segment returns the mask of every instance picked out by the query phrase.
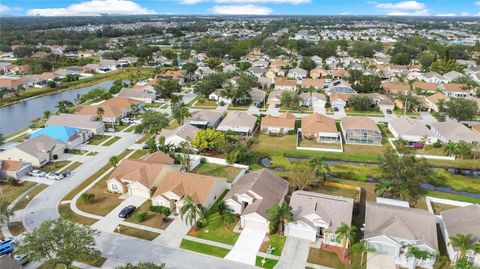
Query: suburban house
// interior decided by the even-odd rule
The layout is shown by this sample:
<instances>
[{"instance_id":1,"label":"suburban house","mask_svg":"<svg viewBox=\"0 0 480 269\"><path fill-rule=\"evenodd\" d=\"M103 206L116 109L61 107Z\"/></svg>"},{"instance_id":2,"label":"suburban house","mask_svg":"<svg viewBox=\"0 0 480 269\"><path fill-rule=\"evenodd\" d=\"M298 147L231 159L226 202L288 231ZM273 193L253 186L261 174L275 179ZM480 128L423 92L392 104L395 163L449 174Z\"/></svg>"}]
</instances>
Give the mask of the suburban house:
<instances>
[{"instance_id":1,"label":"suburban house","mask_svg":"<svg viewBox=\"0 0 480 269\"><path fill-rule=\"evenodd\" d=\"M439 112L439 106L440 102L446 100L448 97L442 93L439 92L425 98L426 105L428 106L429 110L433 110L437 112Z\"/></svg>"},{"instance_id":2,"label":"suburban house","mask_svg":"<svg viewBox=\"0 0 480 269\"><path fill-rule=\"evenodd\" d=\"M345 108L346 108L349 98L354 95L350 93L332 93L330 96L330 101L331 107L340 111L345 110Z\"/></svg>"},{"instance_id":3,"label":"suburban house","mask_svg":"<svg viewBox=\"0 0 480 269\"><path fill-rule=\"evenodd\" d=\"M325 77L329 74L328 71L320 67L313 68L315 69L310 70L310 77L316 79Z\"/></svg>"},{"instance_id":4,"label":"suburban house","mask_svg":"<svg viewBox=\"0 0 480 269\"><path fill-rule=\"evenodd\" d=\"M389 94L396 94L401 92L404 93L410 91L410 85L406 83L394 82L386 82L382 84L382 87L384 91L384 93Z\"/></svg>"},{"instance_id":5,"label":"suburban house","mask_svg":"<svg viewBox=\"0 0 480 269\"><path fill-rule=\"evenodd\" d=\"M232 209L235 214L240 214L240 227L253 229L259 231L268 231L269 224L267 211L275 205L284 201L285 196L288 192L288 182L268 169L265 168L243 175L225 196L224 200L227 206Z\"/></svg>"},{"instance_id":6,"label":"suburban house","mask_svg":"<svg viewBox=\"0 0 480 269\"><path fill-rule=\"evenodd\" d=\"M282 134L286 134L290 131L295 130L295 121L296 119L294 115L288 112L281 114L278 117L268 116L263 117L261 121L261 130L263 133Z\"/></svg>"},{"instance_id":7,"label":"suburban house","mask_svg":"<svg viewBox=\"0 0 480 269\"><path fill-rule=\"evenodd\" d=\"M388 97L384 95L376 93L368 93L370 94L366 94L372 101L375 106L379 108L380 111L385 112L389 110L393 112L395 105L393 101Z\"/></svg>"},{"instance_id":8,"label":"suburban house","mask_svg":"<svg viewBox=\"0 0 480 269\"><path fill-rule=\"evenodd\" d=\"M281 77L283 78L277 78L275 81L275 90L278 91L282 90L291 91L296 91L297 81L295 80L291 80Z\"/></svg>"},{"instance_id":9,"label":"suburban house","mask_svg":"<svg viewBox=\"0 0 480 269\"><path fill-rule=\"evenodd\" d=\"M401 139L406 141L411 147L416 143L425 143L429 145L433 144L438 140L431 130L426 127L423 123L417 120L410 118L406 116L402 116L397 118L392 119L388 124L388 128L392 134L396 139Z\"/></svg>"},{"instance_id":10,"label":"suburban house","mask_svg":"<svg viewBox=\"0 0 480 269\"><path fill-rule=\"evenodd\" d=\"M227 114L226 116L217 127L217 131L232 131L239 134L246 135L252 135L255 129L256 125L257 118L255 116L247 114L246 112L232 111Z\"/></svg>"},{"instance_id":11,"label":"suburban house","mask_svg":"<svg viewBox=\"0 0 480 269\"><path fill-rule=\"evenodd\" d=\"M464 98L470 95L469 91L468 86L464 84L451 83L447 83L442 85L442 89L445 95L449 97L462 98Z\"/></svg>"},{"instance_id":12,"label":"suburban house","mask_svg":"<svg viewBox=\"0 0 480 269\"><path fill-rule=\"evenodd\" d=\"M478 125L473 125L472 127L472 131L475 132L479 137L480 135L480 124L476 124Z\"/></svg>"},{"instance_id":13,"label":"suburban house","mask_svg":"<svg viewBox=\"0 0 480 269\"><path fill-rule=\"evenodd\" d=\"M422 75L422 80L424 80L426 82L438 84L448 83L449 81L449 79L443 76L436 72L432 71L431 71Z\"/></svg>"},{"instance_id":14,"label":"suburban house","mask_svg":"<svg viewBox=\"0 0 480 269\"><path fill-rule=\"evenodd\" d=\"M350 84L342 80L338 80L331 82L328 86L328 87L326 91L327 95L329 96L335 93L346 94L355 94L356 92L351 86Z\"/></svg>"},{"instance_id":15,"label":"suburban house","mask_svg":"<svg viewBox=\"0 0 480 269\"><path fill-rule=\"evenodd\" d=\"M32 172L32 164L21 161L11 160L0 160L0 179L7 179L8 177L12 177L18 180L22 177L27 175L31 170Z\"/></svg>"},{"instance_id":16,"label":"suburban house","mask_svg":"<svg viewBox=\"0 0 480 269\"><path fill-rule=\"evenodd\" d=\"M97 116L97 109L101 107L103 110L102 121L109 123L115 123L126 116L131 108L136 109L144 102L137 100L128 98L118 97L114 97L96 105L78 105L76 109L76 114L86 115Z\"/></svg>"},{"instance_id":17,"label":"suburban house","mask_svg":"<svg viewBox=\"0 0 480 269\"><path fill-rule=\"evenodd\" d=\"M416 268L413 264L413 259L407 258L406 254L408 247L412 245L417 247L430 253L430 258L422 260L417 259L417 266L423 268L433 268L438 250L438 243L435 216L425 210L406 207L390 204L367 201L366 206L364 230L364 238L375 251L375 259L381 259L384 265L388 268L395 266L407 268ZM367 257L370 261L370 252Z\"/></svg>"},{"instance_id":18,"label":"suburban house","mask_svg":"<svg viewBox=\"0 0 480 269\"><path fill-rule=\"evenodd\" d=\"M146 85L139 85L131 88L122 88L118 94L117 96L120 97L128 98L141 101L145 103L152 103L156 98L156 92L152 86Z\"/></svg>"},{"instance_id":19,"label":"suburban house","mask_svg":"<svg viewBox=\"0 0 480 269\"><path fill-rule=\"evenodd\" d=\"M90 131L66 126L49 125L43 128L37 130L33 132L30 136L30 138L34 138L38 136L44 135L61 142L65 143L67 149L72 149L85 142L91 138L92 134Z\"/></svg>"},{"instance_id":20,"label":"suburban house","mask_svg":"<svg viewBox=\"0 0 480 269\"><path fill-rule=\"evenodd\" d=\"M292 193L290 200L290 204L295 221L287 223L285 230L285 235L299 238L315 242L320 239L322 244L337 246L343 246L336 241L336 231L343 223L351 226L354 201L350 198L329 195L313 192L301 191L299 190Z\"/></svg>"},{"instance_id":21,"label":"suburban house","mask_svg":"<svg viewBox=\"0 0 480 269\"><path fill-rule=\"evenodd\" d=\"M200 204L206 208L210 208L226 189L226 179L210 176L184 172L171 171L167 173L162 181L158 185L152 196L152 205L168 207L173 212L180 214L180 208L184 205L184 200L187 196L191 197L194 203Z\"/></svg>"},{"instance_id":22,"label":"suburban house","mask_svg":"<svg viewBox=\"0 0 480 269\"><path fill-rule=\"evenodd\" d=\"M188 124L196 127L201 129L205 129L210 127L214 128L217 127L223 117L223 113L218 111L208 110L199 110L191 113L191 116L184 120L184 124Z\"/></svg>"},{"instance_id":23,"label":"suburban house","mask_svg":"<svg viewBox=\"0 0 480 269\"><path fill-rule=\"evenodd\" d=\"M150 199L153 193L168 172L178 171L179 167L174 165L174 160L163 152L159 151L158 152L148 155L140 159L125 159L120 162L114 170L107 181L107 188L110 192L122 194L128 192L128 194L145 198Z\"/></svg>"},{"instance_id":24,"label":"suburban house","mask_svg":"<svg viewBox=\"0 0 480 269\"><path fill-rule=\"evenodd\" d=\"M33 167L40 167L44 165L53 160L55 160L64 153L66 147L65 143L59 141L51 138L45 135L40 135L35 137L2 152L0 152L0 160L10 160L26 162L27 163L31 163Z\"/></svg>"},{"instance_id":25,"label":"suburban house","mask_svg":"<svg viewBox=\"0 0 480 269\"><path fill-rule=\"evenodd\" d=\"M430 93L435 93L438 89L438 88L437 84L433 83L424 82L420 81L416 81L412 83L412 87L414 91L418 91L417 90Z\"/></svg>"},{"instance_id":26,"label":"suburban house","mask_svg":"<svg viewBox=\"0 0 480 269\"><path fill-rule=\"evenodd\" d=\"M179 84L183 86L185 83L184 77L182 71L180 70L172 71L174 70L168 70L163 73L157 75L157 78L166 79L171 79L176 80L180 83Z\"/></svg>"},{"instance_id":27,"label":"suburban house","mask_svg":"<svg viewBox=\"0 0 480 269\"><path fill-rule=\"evenodd\" d=\"M322 114L314 113L301 118L301 134L303 138L310 139L314 139L320 143L338 143L341 139L338 130L337 131L335 120Z\"/></svg>"},{"instance_id":28,"label":"suburban house","mask_svg":"<svg viewBox=\"0 0 480 269\"><path fill-rule=\"evenodd\" d=\"M470 129L456 120L449 120L444 122L436 122L431 124L431 129L434 135L443 143L453 142L457 143L461 141L468 142L466 143L479 142L480 140L480 136L475 133Z\"/></svg>"},{"instance_id":29,"label":"suburban house","mask_svg":"<svg viewBox=\"0 0 480 269\"><path fill-rule=\"evenodd\" d=\"M290 69L287 75L288 78L297 79L295 80L300 80L307 77L308 73L308 71L304 69L296 67L297 68Z\"/></svg>"},{"instance_id":30,"label":"suburban house","mask_svg":"<svg viewBox=\"0 0 480 269\"><path fill-rule=\"evenodd\" d=\"M442 220L440 224L440 228L444 237L448 254L451 261L454 262L460 257L460 249L457 247L453 247L450 242L450 238L457 235L472 235L473 242L479 242L480 238L480 205L476 204L445 210L440 213ZM480 253L475 253L472 249L466 251L467 260L473 263L473 266L480 267Z\"/></svg>"},{"instance_id":31,"label":"suburban house","mask_svg":"<svg viewBox=\"0 0 480 269\"><path fill-rule=\"evenodd\" d=\"M305 88L313 88L317 90L325 88L324 87L324 80L322 79L318 79L306 78L301 81L301 86Z\"/></svg>"},{"instance_id":32,"label":"suburban house","mask_svg":"<svg viewBox=\"0 0 480 269\"><path fill-rule=\"evenodd\" d=\"M54 115L50 116L44 126L66 126L74 128L82 129L83 130L87 130L91 133L97 135L103 135L105 127L103 121L97 121L97 116L90 115L72 114L68 114L62 113L58 115Z\"/></svg>"},{"instance_id":33,"label":"suburban house","mask_svg":"<svg viewBox=\"0 0 480 269\"><path fill-rule=\"evenodd\" d=\"M195 135L201 129L198 129L198 128L188 124L184 124L172 130L166 129L162 129L160 133L156 138L157 142L160 138L160 137L164 137L165 139L165 144L171 144L175 146L175 147L179 147L181 143L185 142L189 144L192 142Z\"/></svg>"},{"instance_id":34,"label":"suburban house","mask_svg":"<svg viewBox=\"0 0 480 269\"><path fill-rule=\"evenodd\" d=\"M267 105L270 106L280 106L281 104L281 94L285 91L283 90L276 90L270 92L267 101Z\"/></svg>"},{"instance_id":35,"label":"suburban house","mask_svg":"<svg viewBox=\"0 0 480 269\"><path fill-rule=\"evenodd\" d=\"M257 88L252 88L250 92L250 96L251 104L257 106L257 107L264 106L265 102L266 94L266 92Z\"/></svg>"},{"instance_id":36,"label":"suburban house","mask_svg":"<svg viewBox=\"0 0 480 269\"><path fill-rule=\"evenodd\" d=\"M378 145L382 145L382 138L381 131L373 120L367 117L345 117L341 119L340 123L345 141L348 144Z\"/></svg>"},{"instance_id":37,"label":"suburban house","mask_svg":"<svg viewBox=\"0 0 480 269\"><path fill-rule=\"evenodd\" d=\"M327 102L326 97L325 95L315 92L309 93L311 92L305 92L298 95L299 103L300 106L306 107L325 108L326 102Z\"/></svg>"}]
</instances>

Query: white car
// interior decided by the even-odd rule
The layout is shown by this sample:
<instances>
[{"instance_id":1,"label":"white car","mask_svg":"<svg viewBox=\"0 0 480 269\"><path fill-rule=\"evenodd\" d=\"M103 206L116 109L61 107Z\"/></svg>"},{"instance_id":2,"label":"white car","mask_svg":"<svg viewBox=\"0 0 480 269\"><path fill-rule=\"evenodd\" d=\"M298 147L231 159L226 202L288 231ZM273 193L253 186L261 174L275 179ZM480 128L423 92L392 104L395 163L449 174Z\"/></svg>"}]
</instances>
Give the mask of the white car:
<instances>
[{"instance_id":1,"label":"white car","mask_svg":"<svg viewBox=\"0 0 480 269\"><path fill-rule=\"evenodd\" d=\"M63 175L58 173L50 173L46 175L47 180L48 179L55 180L61 180L63 177Z\"/></svg>"},{"instance_id":2,"label":"white car","mask_svg":"<svg viewBox=\"0 0 480 269\"><path fill-rule=\"evenodd\" d=\"M40 177L45 177L46 175L46 173L40 170L34 170L28 173L29 176Z\"/></svg>"}]
</instances>

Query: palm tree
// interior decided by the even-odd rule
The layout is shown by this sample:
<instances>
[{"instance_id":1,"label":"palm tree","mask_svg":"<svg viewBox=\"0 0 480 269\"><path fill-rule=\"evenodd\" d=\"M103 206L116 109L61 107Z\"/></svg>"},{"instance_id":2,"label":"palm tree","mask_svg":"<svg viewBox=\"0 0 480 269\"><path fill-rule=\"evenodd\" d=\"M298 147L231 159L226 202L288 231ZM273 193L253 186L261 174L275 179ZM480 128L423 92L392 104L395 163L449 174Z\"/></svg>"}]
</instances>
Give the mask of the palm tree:
<instances>
[{"instance_id":1,"label":"palm tree","mask_svg":"<svg viewBox=\"0 0 480 269\"><path fill-rule=\"evenodd\" d=\"M3 200L3 196L1 199L0 197L0 224L7 224L7 226L10 222L11 217L15 216L14 215L14 211L8 208L9 204L7 201Z\"/></svg>"},{"instance_id":2,"label":"palm tree","mask_svg":"<svg viewBox=\"0 0 480 269\"><path fill-rule=\"evenodd\" d=\"M222 215L225 214L223 213L229 210L230 209L227 205L224 200L219 201L216 205L216 208L221 216Z\"/></svg>"},{"instance_id":3,"label":"palm tree","mask_svg":"<svg viewBox=\"0 0 480 269\"><path fill-rule=\"evenodd\" d=\"M273 233L277 231L278 231L280 235L283 233L283 227L285 223L286 222L290 221L294 221L294 219L292 211L292 207L291 207L285 202L280 203L282 204L276 204L271 208L267 211L268 215L268 219L270 223L270 232Z\"/></svg>"},{"instance_id":4,"label":"palm tree","mask_svg":"<svg viewBox=\"0 0 480 269\"><path fill-rule=\"evenodd\" d=\"M458 234L450 237L450 245L460 250L460 258L466 258L466 254L468 250L473 248L474 244L473 243L473 235L471 234L464 235L462 234Z\"/></svg>"},{"instance_id":5,"label":"palm tree","mask_svg":"<svg viewBox=\"0 0 480 269\"><path fill-rule=\"evenodd\" d=\"M409 245L407 248L406 257L409 258L413 258L414 269L415 268L417 267L417 260L419 259L424 260L422 259L427 259L431 256L429 252L418 247L414 245Z\"/></svg>"},{"instance_id":6,"label":"palm tree","mask_svg":"<svg viewBox=\"0 0 480 269\"><path fill-rule=\"evenodd\" d=\"M316 175L322 177L324 183L327 179L327 174L331 172L329 165L325 162L323 157L313 157L309 162L309 164L315 172Z\"/></svg>"},{"instance_id":7,"label":"palm tree","mask_svg":"<svg viewBox=\"0 0 480 269\"><path fill-rule=\"evenodd\" d=\"M189 107L183 103L179 102L173 105L172 106L172 113L173 117L179 124L183 124L184 119L185 119L191 116L191 114L189 110Z\"/></svg>"},{"instance_id":8,"label":"palm tree","mask_svg":"<svg viewBox=\"0 0 480 269\"><path fill-rule=\"evenodd\" d=\"M99 120L103 120L103 116L105 112L103 108L101 107L97 107L96 113L98 121Z\"/></svg>"},{"instance_id":9,"label":"palm tree","mask_svg":"<svg viewBox=\"0 0 480 269\"><path fill-rule=\"evenodd\" d=\"M341 241L342 245L343 253L343 257L345 257L345 252L348 247L349 247L350 243L354 241L356 234L356 227L354 226L349 226L348 224L342 223L341 224L337 229L335 232L337 241L339 244Z\"/></svg>"},{"instance_id":10,"label":"palm tree","mask_svg":"<svg viewBox=\"0 0 480 269\"><path fill-rule=\"evenodd\" d=\"M109 163L114 167L116 167L118 165L119 161L119 157L117 156L113 156L109 158Z\"/></svg>"},{"instance_id":11,"label":"palm tree","mask_svg":"<svg viewBox=\"0 0 480 269\"><path fill-rule=\"evenodd\" d=\"M230 229L230 224L231 224L236 220L236 216L234 214L232 209L228 208L228 209L224 211L223 216L223 220L226 225L227 229Z\"/></svg>"},{"instance_id":12,"label":"palm tree","mask_svg":"<svg viewBox=\"0 0 480 269\"><path fill-rule=\"evenodd\" d=\"M51 112L47 110L43 112L43 116L46 120L47 119L50 117L51 113Z\"/></svg>"},{"instance_id":13,"label":"palm tree","mask_svg":"<svg viewBox=\"0 0 480 269\"><path fill-rule=\"evenodd\" d=\"M420 141L423 145L422 151L425 152L425 150L427 146L428 143L430 143L430 138L426 135L422 136L422 137Z\"/></svg>"},{"instance_id":14,"label":"palm tree","mask_svg":"<svg viewBox=\"0 0 480 269\"><path fill-rule=\"evenodd\" d=\"M67 100L60 100L59 102L58 100L56 107L59 113L71 113L71 109L74 105L73 103Z\"/></svg>"},{"instance_id":15,"label":"palm tree","mask_svg":"<svg viewBox=\"0 0 480 269\"><path fill-rule=\"evenodd\" d=\"M206 210L202 205L194 203L191 197L188 195L185 199L184 203L180 210L181 219L184 220L187 225L193 226L194 230L198 229L197 225L200 220L204 219L204 218L206 214Z\"/></svg>"},{"instance_id":16,"label":"palm tree","mask_svg":"<svg viewBox=\"0 0 480 269\"><path fill-rule=\"evenodd\" d=\"M378 196L383 197L385 193L386 192L390 192L392 188L392 184L390 181L383 179L381 179L375 186L375 192Z\"/></svg>"},{"instance_id":17,"label":"palm tree","mask_svg":"<svg viewBox=\"0 0 480 269\"><path fill-rule=\"evenodd\" d=\"M367 241L366 240L362 240L362 241L353 245L352 246L352 251L357 253L361 253L361 262L360 266L363 266L364 258L365 254L368 252L374 252L375 250L374 248L369 246Z\"/></svg>"},{"instance_id":18,"label":"palm tree","mask_svg":"<svg viewBox=\"0 0 480 269\"><path fill-rule=\"evenodd\" d=\"M445 144L444 154L448 155L446 156L451 156L456 154L458 150L457 144L453 142L449 142Z\"/></svg>"},{"instance_id":19,"label":"palm tree","mask_svg":"<svg viewBox=\"0 0 480 269\"><path fill-rule=\"evenodd\" d=\"M471 262L466 258L458 258L455 263L452 267L452 268L457 269L474 269L477 267L473 267L473 262Z\"/></svg>"}]
</instances>

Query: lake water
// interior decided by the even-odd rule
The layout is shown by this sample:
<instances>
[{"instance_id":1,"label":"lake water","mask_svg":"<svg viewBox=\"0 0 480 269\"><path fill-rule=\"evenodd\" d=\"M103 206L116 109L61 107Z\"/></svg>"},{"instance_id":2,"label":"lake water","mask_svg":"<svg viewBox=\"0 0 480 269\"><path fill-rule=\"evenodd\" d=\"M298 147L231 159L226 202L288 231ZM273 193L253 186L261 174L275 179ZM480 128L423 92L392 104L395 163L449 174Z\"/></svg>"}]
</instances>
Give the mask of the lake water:
<instances>
[{"instance_id":1,"label":"lake water","mask_svg":"<svg viewBox=\"0 0 480 269\"><path fill-rule=\"evenodd\" d=\"M73 102L78 94L84 94L95 88L99 88L107 90L113 85L113 81L107 81L91 86L82 88L74 89L67 91L36 98L34 98L8 106L0 108L0 132L5 136L21 130L27 127L31 124L31 120L42 116L44 111L51 111L53 114L56 110L55 107L58 101L65 100Z\"/></svg>"}]
</instances>

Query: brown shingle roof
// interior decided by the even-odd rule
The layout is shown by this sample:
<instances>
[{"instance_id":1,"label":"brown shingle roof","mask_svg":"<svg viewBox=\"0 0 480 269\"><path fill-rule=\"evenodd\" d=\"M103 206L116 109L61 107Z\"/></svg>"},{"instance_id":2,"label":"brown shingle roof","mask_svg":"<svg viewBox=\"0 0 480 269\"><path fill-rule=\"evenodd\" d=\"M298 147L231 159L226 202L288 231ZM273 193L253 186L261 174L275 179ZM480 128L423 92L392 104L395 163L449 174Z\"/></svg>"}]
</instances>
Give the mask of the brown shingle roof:
<instances>
[{"instance_id":1,"label":"brown shingle roof","mask_svg":"<svg viewBox=\"0 0 480 269\"><path fill-rule=\"evenodd\" d=\"M226 179L210 176L184 172L169 172L162 181L157 188L153 196L157 196L169 191L173 192L180 196L190 196L195 203L202 204L206 201L211 191L213 184L217 181Z\"/></svg>"},{"instance_id":2,"label":"brown shingle roof","mask_svg":"<svg viewBox=\"0 0 480 269\"><path fill-rule=\"evenodd\" d=\"M290 87L296 86L296 80L290 80L283 78L277 78L275 82L275 85L278 86L292 86Z\"/></svg>"},{"instance_id":3,"label":"brown shingle roof","mask_svg":"<svg viewBox=\"0 0 480 269\"><path fill-rule=\"evenodd\" d=\"M411 86L405 83L389 82L386 83L382 84L384 91L389 92L410 91L410 87Z\"/></svg>"},{"instance_id":4,"label":"brown shingle roof","mask_svg":"<svg viewBox=\"0 0 480 269\"><path fill-rule=\"evenodd\" d=\"M438 104L441 100L443 100L447 99L447 95L446 97L443 93L437 93L435 94L434 94L430 96L426 97L430 102L434 104Z\"/></svg>"},{"instance_id":5,"label":"brown shingle roof","mask_svg":"<svg viewBox=\"0 0 480 269\"><path fill-rule=\"evenodd\" d=\"M323 87L324 85L324 80L322 79L309 79L307 78L302 80L302 86L307 87Z\"/></svg>"},{"instance_id":6,"label":"brown shingle roof","mask_svg":"<svg viewBox=\"0 0 480 269\"><path fill-rule=\"evenodd\" d=\"M379 128L373 120L367 117L348 117L348 116L341 119L341 124L344 129L352 129L371 130L380 132Z\"/></svg>"},{"instance_id":7,"label":"brown shingle roof","mask_svg":"<svg viewBox=\"0 0 480 269\"><path fill-rule=\"evenodd\" d=\"M21 161L9 160L2 160L4 161L0 161L1 163L1 170L8 171L16 171L22 166L22 162Z\"/></svg>"},{"instance_id":8,"label":"brown shingle roof","mask_svg":"<svg viewBox=\"0 0 480 269\"><path fill-rule=\"evenodd\" d=\"M288 112L283 114L282 114L277 117L267 116L262 118L261 122L261 126L264 127L264 126L277 127L294 128L295 126L295 116Z\"/></svg>"},{"instance_id":9,"label":"brown shingle roof","mask_svg":"<svg viewBox=\"0 0 480 269\"><path fill-rule=\"evenodd\" d=\"M309 115L302 118L301 123L301 127L302 131L304 134L311 133L337 133L337 130L335 122L333 119L321 114L315 113Z\"/></svg>"},{"instance_id":10,"label":"brown shingle roof","mask_svg":"<svg viewBox=\"0 0 480 269\"><path fill-rule=\"evenodd\" d=\"M354 95L350 93L337 93L335 92L331 94L330 98L331 102L336 101L334 100L340 99L346 102Z\"/></svg>"},{"instance_id":11,"label":"brown shingle roof","mask_svg":"<svg viewBox=\"0 0 480 269\"><path fill-rule=\"evenodd\" d=\"M143 102L134 99L119 97L114 97L100 104L96 105L81 105L77 106L76 111L77 113L87 115L97 115L97 107L102 107L104 111L104 117L117 117L123 114L125 111L129 109L131 105L135 105Z\"/></svg>"},{"instance_id":12,"label":"brown shingle roof","mask_svg":"<svg viewBox=\"0 0 480 269\"><path fill-rule=\"evenodd\" d=\"M430 83L418 81L417 81L412 84L413 89L417 89L417 88L422 90L434 92L435 91L439 88L438 87L435 83Z\"/></svg>"},{"instance_id":13,"label":"brown shingle roof","mask_svg":"<svg viewBox=\"0 0 480 269\"><path fill-rule=\"evenodd\" d=\"M470 206L460 207L443 211L441 213L442 218L445 224L446 229L449 235L452 237L459 234L465 235L470 234L473 236L473 241L480 240L480 205L476 204Z\"/></svg>"},{"instance_id":14,"label":"brown shingle roof","mask_svg":"<svg viewBox=\"0 0 480 269\"><path fill-rule=\"evenodd\" d=\"M468 86L464 84L452 83L447 83L443 85L445 90L451 92L467 92L468 90Z\"/></svg>"}]
</instances>

